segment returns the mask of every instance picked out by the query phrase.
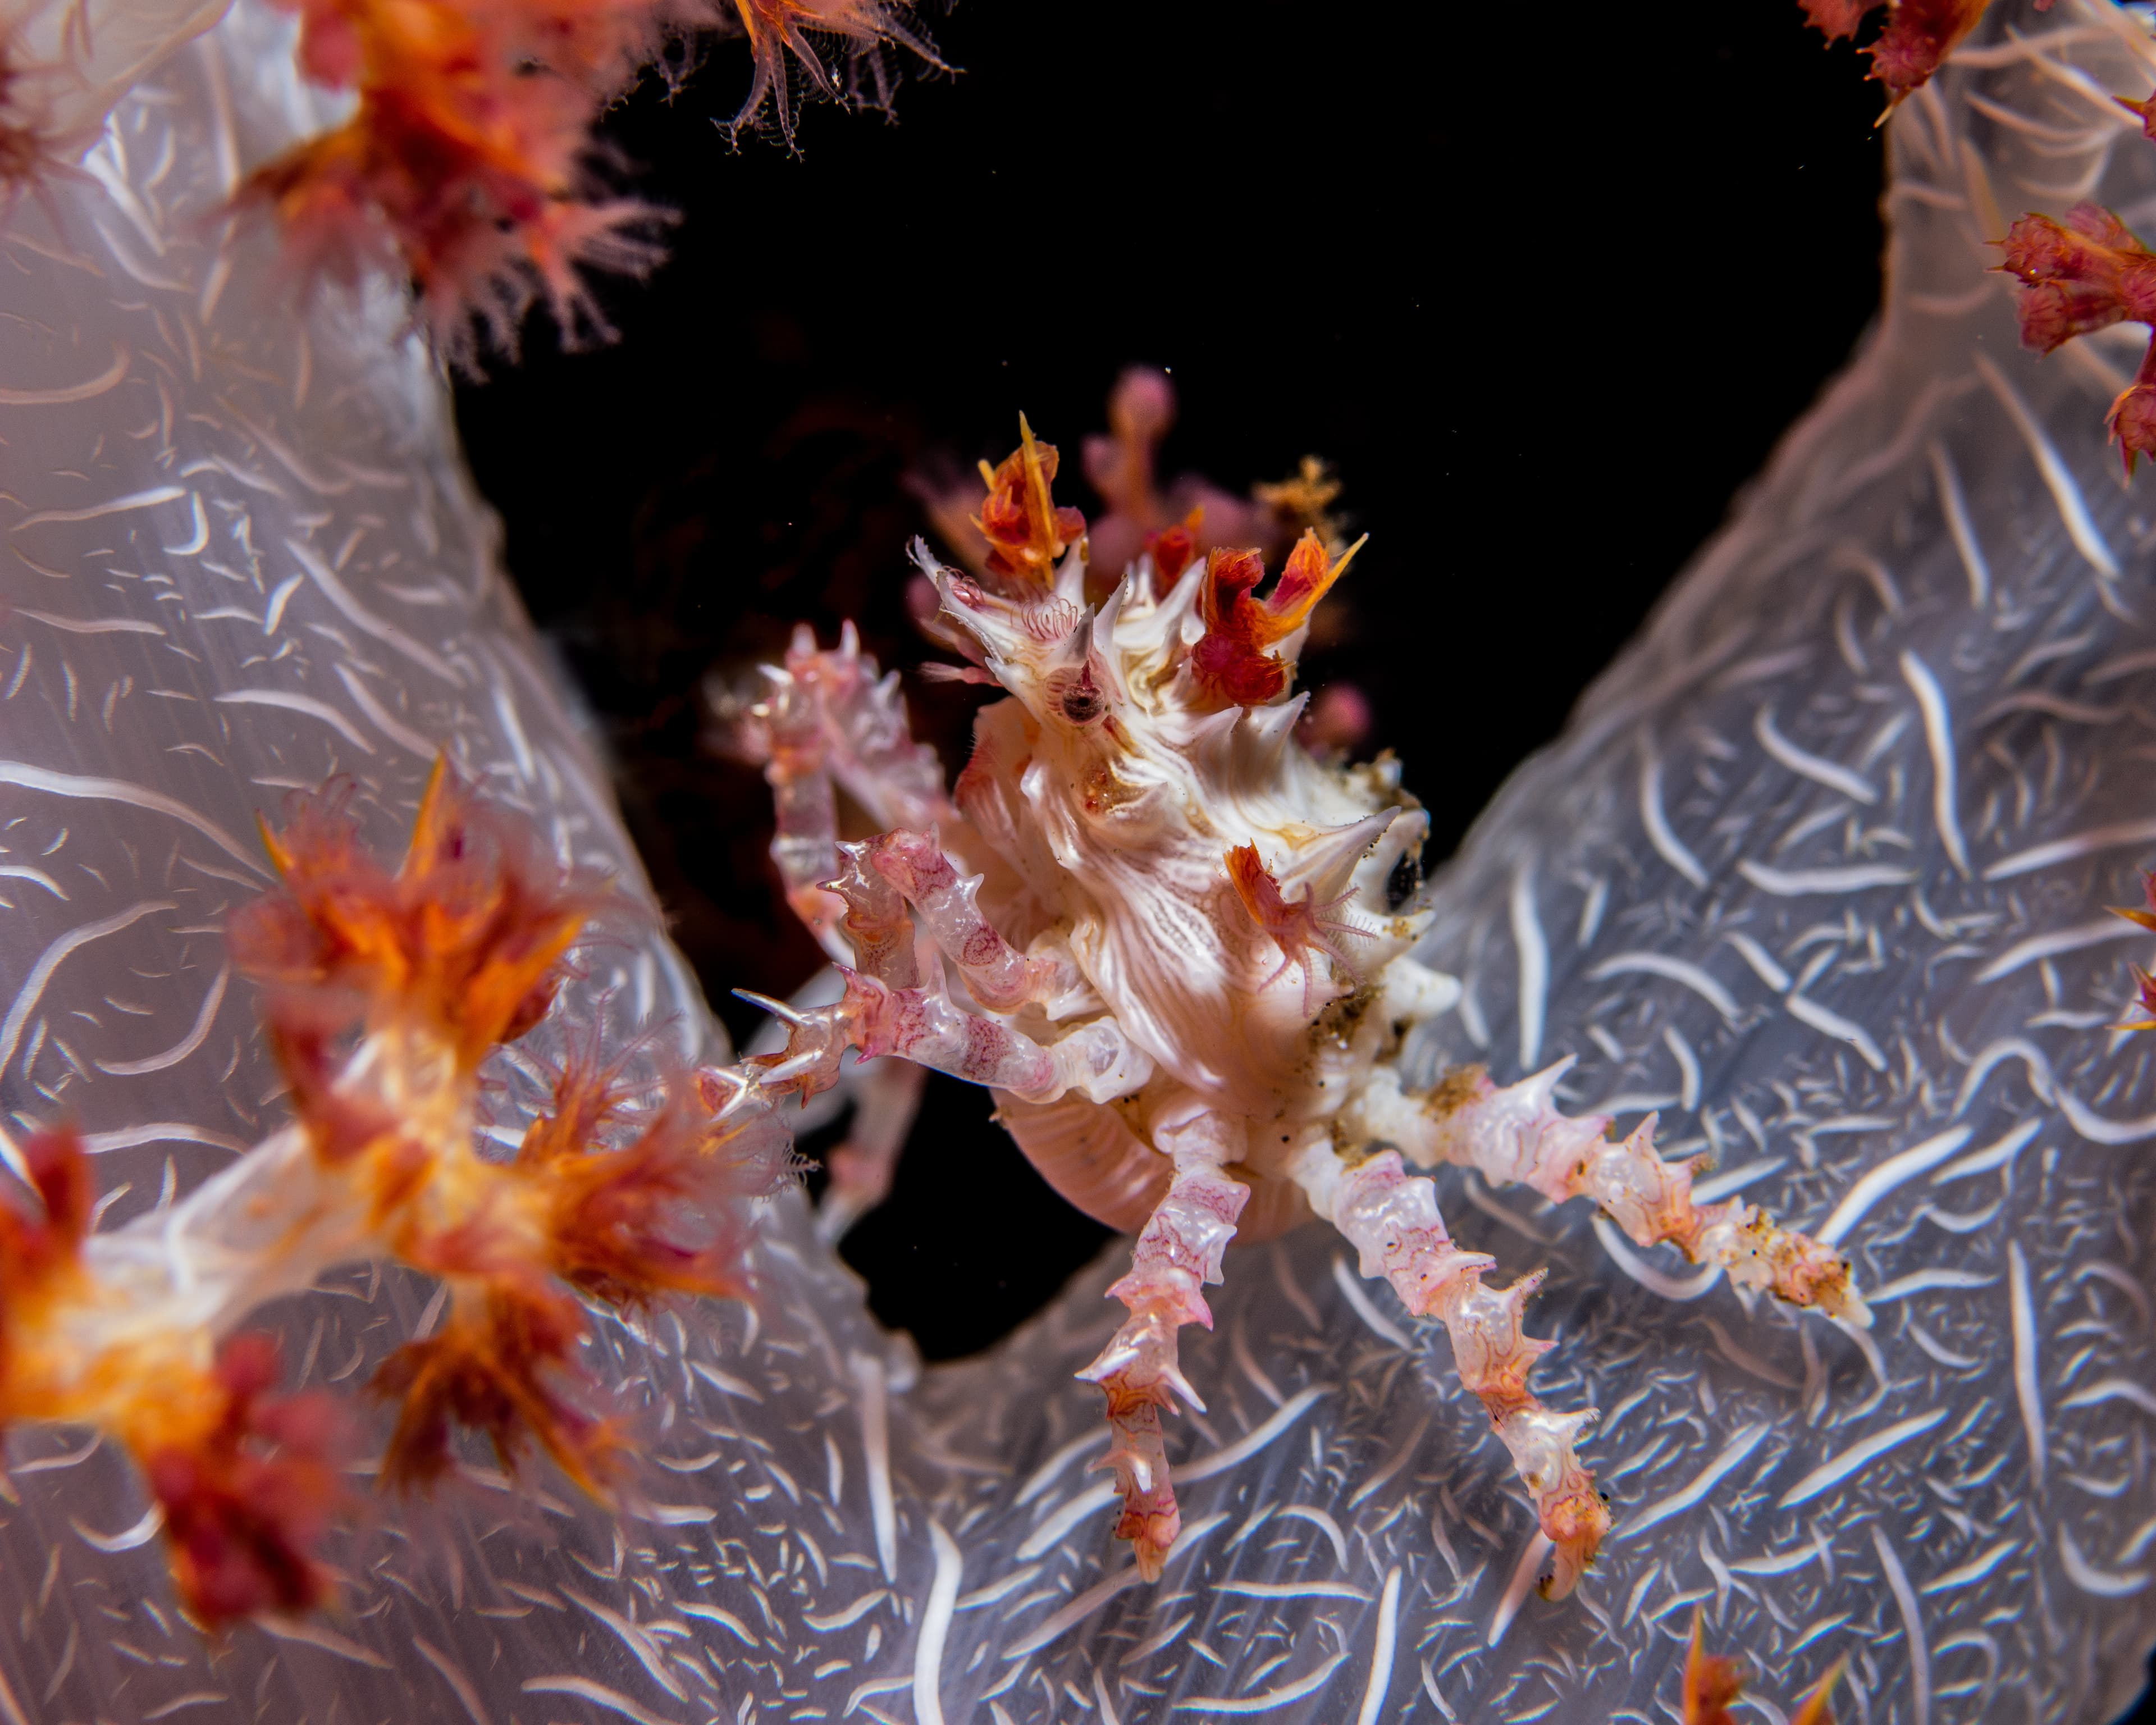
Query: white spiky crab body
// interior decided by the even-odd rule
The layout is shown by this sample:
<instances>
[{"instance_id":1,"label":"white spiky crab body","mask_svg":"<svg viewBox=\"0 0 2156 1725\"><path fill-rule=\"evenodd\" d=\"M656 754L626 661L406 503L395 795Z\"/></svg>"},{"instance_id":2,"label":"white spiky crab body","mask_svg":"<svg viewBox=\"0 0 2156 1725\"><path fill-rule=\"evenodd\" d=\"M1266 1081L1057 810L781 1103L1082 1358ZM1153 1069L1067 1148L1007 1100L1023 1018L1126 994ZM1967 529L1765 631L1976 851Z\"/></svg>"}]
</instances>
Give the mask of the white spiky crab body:
<instances>
[{"instance_id":1,"label":"white spiky crab body","mask_svg":"<svg viewBox=\"0 0 2156 1725\"><path fill-rule=\"evenodd\" d=\"M1352 768L1316 760L1295 737L1304 696L1250 708L1208 702L1186 663L1204 567L1195 565L1158 595L1152 562L1142 559L1097 612L1086 608L1075 554L1052 595L1023 607L938 567L933 572L948 614L986 648L988 668L1012 694L979 716L975 753L954 791L963 825L940 830L954 861L983 875L983 907L1016 946L1067 949L1091 999L1050 1002L1019 1020L1044 1043L1095 1017L1110 1018L1154 1067L1142 1087L1102 1105L1074 1093L1046 1104L1006 1093L1000 1115L1043 1172L1104 1221L1136 1230L1168 1183L1169 1160L1149 1147L1150 1126L1159 1113L1200 1104L1239 1123L1246 1145L1236 1164L1255 1189L1242 1235L1272 1233L1308 1213L1289 1168L1313 1143L1331 1143L1334 1117L1371 1068L1397 1046L1400 1022L1366 1009L1388 1003L1422 1017L1450 1004L1457 988L1406 956L1428 918L1402 902L1428 826L1391 761ZM1287 901L1328 906L1349 963L1314 952L1291 956L1254 919L1229 878L1228 852L1251 845ZM1105 1148L1130 1177L1108 1189L1088 1178ZM1065 693L1086 691L1074 723Z\"/></svg>"},{"instance_id":2,"label":"white spiky crab body","mask_svg":"<svg viewBox=\"0 0 2156 1725\"><path fill-rule=\"evenodd\" d=\"M1000 1117L1047 1180L1083 1210L1137 1235L1131 1271L1111 1289L1130 1316L1084 1376L1106 1393L1124 1536L1152 1579L1180 1529L1159 1414L1196 1396L1178 1365L1177 1329L1212 1321L1201 1289L1221 1279L1229 1241L1276 1233L1315 1212L1356 1246L1363 1274L1386 1278L1409 1311L1445 1324L1462 1381L1481 1399L1534 1502L1553 1554L1549 1592L1568 1593L1608 1527L1608 1512L1573 1447L1594 1412L1554 1413L1527 1387L1545 1343L1521 1328L1537 1276L1486 1288L1496 1260L1453 1244L1421 1165L1458 1162L1556 1199L1590 1197L1640 1246L1671 1242L1746 1284L1861 1322L1864 1313L1840 1255L1741 1203L1692 1204L1691 1167L1655 1154L1652 1119L1617 1142L1605 1117L1566 1118L1553 1106L1558 1068L1501 1090L1476 1067L1420 1089L1403 1079L1399 1056L1409 1031L1454 1004L1460 988L1410 956L1427 916L1410 906L1428 824L1389 757L1356 767L1318 758L1298 742L1291 665L1312 611L1352 557L1306 531L1261 600L1259 554L1217 548L1199 562L1172 529L1090 605L1082 520L1050 498L1056 457L1024 429L1021 449L993 471L977 525L994 549L975 577L916 554L941 603L933 631L972 663L942 673L1002 691L978 716L972 757L947 801L904 729L895 681L879 681L850 629L828 653L804 629L739 732L779 793L773 852L793 902L841 966L843 998L805 1011L766 1001L792 1025L785 1051L748 1062L746 1083L803 1096L839 1081L844 1055L893 1056L992 1087ZM857 844L839 841L834 783L891 829ZM855 1154L833 1168L842 1204L872 1201L879 1188Z\"/></svg>"}]
</instances>

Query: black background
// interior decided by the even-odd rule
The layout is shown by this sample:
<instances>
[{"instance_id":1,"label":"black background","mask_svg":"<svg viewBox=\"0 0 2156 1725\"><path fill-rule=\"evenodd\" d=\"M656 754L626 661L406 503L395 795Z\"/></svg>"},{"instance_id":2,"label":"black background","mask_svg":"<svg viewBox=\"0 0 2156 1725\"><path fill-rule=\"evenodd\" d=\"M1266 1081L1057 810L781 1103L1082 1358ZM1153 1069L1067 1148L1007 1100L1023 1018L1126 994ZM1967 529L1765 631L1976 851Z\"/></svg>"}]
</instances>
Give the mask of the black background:
<instances>
[{"instance_id":1,"label":"black background","mask_svg":"<svg viewBox=\"0 0 2156 1725\"><path fill-rule=\"evenodd\" d=\"M1858 339L1878 299L1881 160L1876 94L1848 45L1825 50L1792 3L1369 10L1292 0L1167 6L1133 0L973 0L932 25L957 76L908 77L890 126L875 115L812 108L791 153L778 138L721 131L747 83L745 51L721 44L672 101L654 81L615 111L607 130L643 192L680 213L670 263L649 281L603 289L619 343L573 355L535 329L521 363L459 391L459 418L478 481L506 519L508 557L536 622L561 647L604 725L626 809L684 947L737 1034L752 1026L730 987L790 991L818 963L773 891L762 784L700 742L699 680L776 651L797 617L830 631L850 614L887 665L926 656L903 614L902 545L922 524L906 475L1008 451L1020 410L1071 459L1124 364L1168 367L1183 401L1163 465L1240 490L1320 453L1347 483L1342 505L1372 542L1334 600L1337 626L1301 667L1306 685L1350 680L1375 706L1373 742L1400 749L1444 856L1517 761L1548 737ZM1057 1201L988 1119L982 1093L935 1080L891 1200L844 1243L880 1315L941 1358L983 1348L1035 1310L1107 1236ZM911 686L916 722L956 771L976 694Z\"/></svg>"}]
</instances>

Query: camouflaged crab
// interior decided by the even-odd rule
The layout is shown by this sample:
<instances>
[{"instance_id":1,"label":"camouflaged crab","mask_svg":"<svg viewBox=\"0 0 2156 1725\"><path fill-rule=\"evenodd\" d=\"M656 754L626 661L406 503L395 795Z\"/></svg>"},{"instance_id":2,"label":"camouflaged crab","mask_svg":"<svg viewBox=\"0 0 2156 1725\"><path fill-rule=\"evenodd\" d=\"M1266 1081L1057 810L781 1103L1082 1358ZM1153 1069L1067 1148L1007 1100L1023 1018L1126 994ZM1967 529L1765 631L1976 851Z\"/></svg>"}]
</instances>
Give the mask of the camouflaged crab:
<instances>
[{"instance_id":1,"label":"camouflaged crab","mask_svg":"<svg viewBox=\"0 0 2156 1725\"><path fill-rule=\"evenodd\" d=\"M1554 1554L1545 1593L1568 1594L1609 1525L1607 1508L1573 1448L1594 1410L1552 1411L1527 1386L1534 1361L1552 1346L1521 1329L1538 1275L1487 1288L1496 1260L1453 1245L1429 1179L1406 1168L1455 1161L1558 1199L1589 1196L1641 1247L1666 1241L1750 1286L1861 1324L1869 1321L1842 1257L1742 1202L1695 1206L1691 1165L1657 1158L1651 1117L1620 1142L1602 1116L1566 1118L1552 1104L1563 1063L1505 1089L1471 1067L1420 1091L1403 1082L1397 1060L1409 1031L1455 1004L1459 985L1410 956L1428 916L1412 908L1426 822L1390 756L1360 767L1322 762L1298 743L1291 665L1312 610L1351 557L1306 533L1264 598L1259 554L1218 549L1199 562L1183 528L1157 533L1100 603L1089 604L1083 518L1052 501L1057 454L1021 424L1022 446L995 470L976 523L993 549L976 578L915 552L940 599L939 629L971 663L945 672L1007 693L978 715L973 757L947 796L932 752L910 738L896 675L880 680L850 626L829 652L804 628L740 729L777 793L776 857L793 906L839 963L843 997L809 1010L755 998L788 1021L787 1047L746 1069L766 1095L807 1096L839 1081L842 1055L891 1056L993 1087L1000 1119L1048 1180L1082 1210L1137 1235L1131 1271L1113 1287L1130 1317L1084 1376L1105 1391L1125 1537L1144 1576L1156 1578L1180 1527L1159 1418L1178 1395L1204 1406L1178 1368L1178 1327L1211 1321L1201 1286L1219 1281L1229 1241L1274 1235L1315 1212L1356 1245L1364 1276L1386 1277L1410 1310L1446 1325L1462 1381L1481 1399L1533 1500ZM838 839L838 785L885 831L854 844Z\"/></svg>"}]
</instances>

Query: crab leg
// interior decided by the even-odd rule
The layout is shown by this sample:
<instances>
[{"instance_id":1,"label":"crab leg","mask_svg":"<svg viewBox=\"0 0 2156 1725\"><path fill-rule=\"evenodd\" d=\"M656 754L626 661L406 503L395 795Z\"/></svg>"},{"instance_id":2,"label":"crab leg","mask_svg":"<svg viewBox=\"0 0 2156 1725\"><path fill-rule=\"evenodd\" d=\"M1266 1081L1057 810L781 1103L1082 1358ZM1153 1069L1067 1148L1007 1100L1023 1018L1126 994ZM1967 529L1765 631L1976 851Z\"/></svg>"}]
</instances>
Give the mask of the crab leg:
<instances>
[{"instance_id":1,"label":"crab leg","mask_svg":"<svg viewBox=\"0 0 2156 1725\"><path fill-rule=\"evenodd\" d=\"M851 1128L845 1141L825 1158L830 1179L816 1218L816 1232L829 1244L843 1237L856 1220L888 1196L898 1156L919 1109L927 1068L901 1059L886 1058L865 1063L855 1074L855 1091Z\"/></svg>"},{"instance_id":2,"label":"crab leg","mask_svg":"<svg viewBox=\"0 0 2156 1725\"><path fill-rule=\"evenodd\" d=\"M1153 1062L1109 1019L1085 1023L1054 1043L1043 1045L994 1017L958 1007L937 984L898 989L840 966L846 993L835 1004L802 1012L745 990L736 992L786 1019L793 1028L784 1053L749 1063L764 1090L813 1096L836 1082L841 1055L852 1048L865 1060L890 1055L973 1082L1012 1091L1024 1101L1048 1103L1075 1089L1098 1103L1129 1094L1151 1078Z\"/></svg>"},{"instance_id":3,"label":"crab leg","mask_svg":"<svg viewBox=\"0 0 2156 1725\"><path fill-rule=\"evenodd\" d=\"M1442 1160L1473 1167L1495 1183L1523 1183L1555 1201L1588 1196L1640 1247L1673 1243L1693 1261L1720 1265L1738 1283L1863 1327L1871 1319L1842 1255L1800 1232L1783 1228L1757 1207L1736 1199L1717 1205L1696 1206L1690 1195L1696 1163L1664 1161L1655 1152L1652 1115L1621 1141L1606 1137L1610 1118L1598 1114L1568 1118L1553 1106L1553 1090L1572 1063L1568 1059L1509 1087L1498 1088L1479 1065L1454 1070L1428 1094L1403 1092L1388 1070L1375 1071L1353 1108L1353 1124L1372 1141L1394 1143L1424 1166Z\"/></svg>"},{"instance_id":4,"label":"crab leg","mask_svg":"<svg viewBox=\"0 0 2156 1725\"><path fill-rule=\"evenodd\" d=\"M806 624L796 629L783 667L763 666L766 695L741 718L735 741L749 757L762 763L773 792L778 827L771 849L795 912L834 957L843 958L831 936L841 908L824 885L838 870L835 779L880 821L929 823L949 811L940 768L932 749L912 740L896 672L878 680L875 660L861 654L855 627L848 622L835 650L820 651Z\"/></svg>"},{"instance_id":5,"label":"crab leg","mask_svg":"<svg viewBox=\"0 0 2156 1725\"><path fill-rule=\"evenodd\" d=\"M978 900L980 876L962 876L932 833L928 837L901 829L883 834L865 846L865 861L911 904L928 936L949 956L976 999L992 1011L1011 1012L1030 1002L1048 1001L1079 986L1081 979L1067 952L1029 956L1014 948L980 911Z\"/></svg>"},{"instance_id":6,"label":"crab leg","mask_svg":"<svg viewBox=\"0 0 2156 1725\"><path fill-rule=\"evenodd\" d=\"M1126 1304L1130 1315L1097 1358L1077 1376L1100 1385L1106 1395L1112 1448L1099 1466L1113 1469L1124 1505L1116 1533L1132 1543L1139 1573L1147 1581L1157 1580L1181 1526L1163 1440L1159 1414L1179 1396L1202 1411L1204 1405L1178 1368L1177 1332L1185 1323L1213 1324L1201 1286L1220 1281L1222 1257L1250 1190L1224 1170L1242 1157L1242 1125L1211 1111L1194 1107L1169 1125L1153 1127L1153 1145L1174 1160L1173 1182L1134 1245L1132 1270L1108 1291Z\"/></svg>"},{"instance_id":7,"label":"crab leg","mask_svg":"<svg viewBox=\"0 0 2156 1725\"><path fill-rule=\"evenodd\" d=\"M835 876L819 884L842 901L845 909L839 927L852 953L853 968L893 988L914 988L920 981L913 926L901 891L872 865L877 839L862 843L840 843L836 848L842 863Z\"/></svg>"},{"instance_id":8,"label":"crab leg","mask_svg":"<svg viewBox=\"0 0 2156 1725\"><path fill-rule=\"evenodd\" d=\"M1542 1582L1545 1596L1562 1599L1572 1591L1609 1527L1609 1512L1573 1448L1579 1433L1597 1416L1594 1409L1562 1414L1545 1408L1526 1386L1534 1362L1555 1344L1522 1333L1523 1304L1543 1280L1540 1273L1522 1278L1501 1291L1483 1287L1481 1279L1496 1260L1458 1249L1447 1232L1430 1179L1405 1174L1398 1151L1387 1150L1348 1167L1327 1139L1302 1153L1293 1171L1313 1204L1358 1250L1363 1276L1385 1275L1411 1312L1438 1317L1447 1327L1461 1381L1482 1403L1537 1507L1540 1526L1554 1547L1553 1572Z\"/></svg>"},{"instance_id":9,"label":"crab leg","mask_svg":"<svg viewBox=\"0 0 2156 1725\"><path fill-rule=\"evenodd\" d=\"M791 907L827 951L835 951L832 933L841 908L820 884L837 872L835 788L827 768L824 718L814 682L805 676L767 666L762 670L771 686L767 698L755 708L755 750L763 758L765 777L773 791L776 824L770 853L779 870Z\"/></svg>"}]
</instances>

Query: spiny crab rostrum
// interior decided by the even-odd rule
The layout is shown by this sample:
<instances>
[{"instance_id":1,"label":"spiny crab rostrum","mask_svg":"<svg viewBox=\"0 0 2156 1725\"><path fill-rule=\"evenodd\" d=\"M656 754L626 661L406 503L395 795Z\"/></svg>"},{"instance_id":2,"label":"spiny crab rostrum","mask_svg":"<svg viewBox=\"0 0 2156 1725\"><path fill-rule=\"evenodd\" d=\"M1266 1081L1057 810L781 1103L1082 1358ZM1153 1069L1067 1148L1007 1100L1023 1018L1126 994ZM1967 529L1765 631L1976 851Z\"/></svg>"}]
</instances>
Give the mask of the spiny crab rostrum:
<instances>
[{"instance_id":1,"label":"spiny crab rostrum","mask_svg":"<svg viewBox=\"0 0 2156 1725\"><path fill-rule=\"evenodd\" d=\"M1291 670L1312 611L1354 554L1306 532L1264 598L1259 554L1219 548L1198 559L1185 527L1158 531L1099 602L1089 604L1083 519L1051 498L1057 454L1021 424L1022 446L993 472L976 524L992 549L972 576L915 552L941 603L935 631L968 662L942 671L1006 693L978 715L972 758L947 796L931 752L911 740L896 675L880 679L849 624L836 650L820 650L806 628L734 724L778 793L777 859L792 902L838 963L843 996L808 1010L750 995L788 1020L787 1047L748 1068L764 1092L806 1096L836 1083L844 1055L910 1061L994 1088L1000 1119L1048 1180L1082 1210L1137 1235L1130 1271L1112 1289L1129 1317L1084 1376L1104 1391L1125 1537L1144 1576L1156 1578L1180 1529L1160 1420L1176 1397L1204 1406L1177 1364L1179 1327L1211 1322L1203 1286L1220 1281L1228 1243L1275 1235L1316 1213L1353 1243L1363 1276L1385 1277L1410 1311L1445 1323L1463 1383L1480 1398L1533 1500L1553 1553L1544 1592L1568 1594L1609 1526L1608 1511L1574 1445L1595 1413L1547 1409L1527 1386L1534 1361L1552 1346L1522 1329L1537 1275L1488 1287L1495 1260L1452 1242L1430 1179L1408 1168L1450 1160L1558 1199L1589 1197L1641 1247L1666 1242L1754 1287L1860 1323L1869 1321L1843 1258L1742 1202L1694 1205L1691 1164L1656 1156L1652 1118L1616 1142L1605 1117L1564 1117L1552 1101L1562 1065L1504 1089L1473 1068L1418 1091L1396 1069L1409 1031L1455 1004L1460 988L1410 955L1430 917L1412 908L1427 822L1389 756L1355 767L1317 759L1298 742ZM857 843L839 839L837 786L882 830Z\"/></svg>"}]
</instances>

